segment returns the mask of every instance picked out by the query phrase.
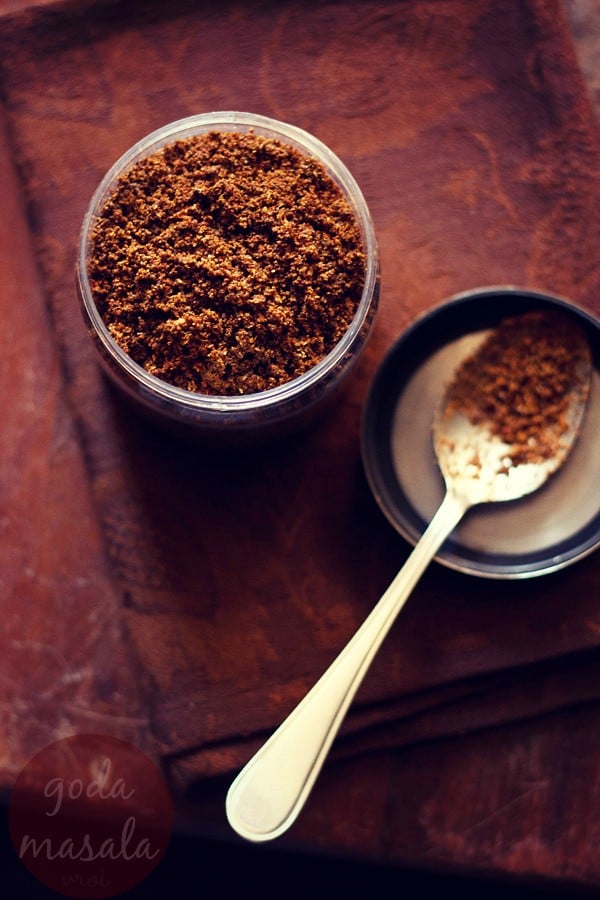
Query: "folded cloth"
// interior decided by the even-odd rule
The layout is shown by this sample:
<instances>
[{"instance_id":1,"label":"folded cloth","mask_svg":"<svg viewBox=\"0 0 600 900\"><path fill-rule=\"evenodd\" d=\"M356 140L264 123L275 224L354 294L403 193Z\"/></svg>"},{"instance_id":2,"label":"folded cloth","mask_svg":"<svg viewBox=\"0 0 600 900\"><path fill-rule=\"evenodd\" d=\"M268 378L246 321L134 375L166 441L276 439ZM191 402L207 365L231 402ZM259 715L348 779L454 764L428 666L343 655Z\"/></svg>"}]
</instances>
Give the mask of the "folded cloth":
<instances>
[{"instance_id":1,"label":"folded cloth","mask_svg":"<svg viewBox=\"0 0 600 900\"><path fill-rule=\"evenodd\" d=\"M30 205L32 229L64 367L64 385L79 432L109 569L155 745L182 794L198 779L233 771L296 703L359 625L405 559L409 549L379 514L365 484L359 452L359 420L369 381L387 348L414 317L454 292L486 284L518 284L564 294L600 313L600 197L598 132L557 0L354 3L187 4L64 5L5 20L0 31L6 114ZM78 311L73 274L80 222L97 181L124 150L157 126L185 115L218 109L246 109L299 124L322 139L346 162L362 187L373 215L381 252L383 293L375 334L342 403L311 429L278 444L220 454L178 443L132 415L104 381ZM487 582L432 566L417 588L366 678L343 733L348 752L469 729L589 697L589 677L538 681L535 666L593 651L600 644L599 561L591 556L565 571L524 583Z\"/></svg>"}]
</instances>

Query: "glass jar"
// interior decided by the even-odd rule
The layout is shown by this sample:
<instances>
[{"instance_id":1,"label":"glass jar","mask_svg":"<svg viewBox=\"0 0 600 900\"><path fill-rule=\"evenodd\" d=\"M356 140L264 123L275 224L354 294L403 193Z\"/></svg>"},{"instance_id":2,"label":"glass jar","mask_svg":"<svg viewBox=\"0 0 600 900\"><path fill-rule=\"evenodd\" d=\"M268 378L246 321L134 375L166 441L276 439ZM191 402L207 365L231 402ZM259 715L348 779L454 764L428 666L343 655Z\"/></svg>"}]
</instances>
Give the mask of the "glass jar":
<instances>
[{"instance_id":1,"label":"glass jar","mask_svg":"<svg viewBox=\"0 0 600 900\"><path fill-rule=\"evenodd\" d=\"M99 352L104 369L112 380L144 412L187 435L228 441L248 437L267 437L294 429L308 421L335 396L362 352L373 325L379 294L379 256L372 220L362 193L348 169L328 147L308 133L294 126L253 114L238 112L213 112L179 120L157 130L130 148L110 169L96 190L83 221L78 252L78 283L82 308L87 326ZM181 388L151 374L129 356L111 335L96 306L88 274L93 226L117 181L129 168L167 145L189 137L215 131L253 133L275 139L318 161L339 187L354 213L360 230L366 262L363 290L355 314L346 331L330 352L310 369L292 380L267 390L249 394L221 395L203 394Z\"/></svg>"}]
</instances>

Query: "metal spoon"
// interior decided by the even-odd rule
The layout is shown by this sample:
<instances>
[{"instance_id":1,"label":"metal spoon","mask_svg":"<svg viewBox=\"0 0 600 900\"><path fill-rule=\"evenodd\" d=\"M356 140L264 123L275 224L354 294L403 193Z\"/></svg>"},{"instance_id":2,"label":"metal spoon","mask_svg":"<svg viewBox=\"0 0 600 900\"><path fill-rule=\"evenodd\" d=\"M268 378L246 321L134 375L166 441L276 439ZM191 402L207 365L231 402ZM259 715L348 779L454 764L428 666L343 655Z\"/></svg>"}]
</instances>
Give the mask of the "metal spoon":
<instances>
[{"instance_id":1,"label":"metal spoon","mask_svg":"<svg viewBox=\"0 0 600 900\"><path fill-rule=\"evenodd\" d=\"M226 800L227 817L232 828L246 839L258 842L276 838L286 831L295 820L309 795L332 743L361 682L388 631L430 561L470 507L480 503L515 500L537 490L564 462L577 436L586 403L591 374L591 361L587 342L582 335L580 345L575 348L579 358L563 395L566 402L561 426L546 425L546 437L554 450L543 459L515 464L510 456L514 449L494 432L489 421L474 423L457 406L452 387L458 383L455 379L445 394L434 418L433 444L446 487L445 498L401 570L357 632L305 697L246 765L231 785Z\"/></svg>"}]
</instances>

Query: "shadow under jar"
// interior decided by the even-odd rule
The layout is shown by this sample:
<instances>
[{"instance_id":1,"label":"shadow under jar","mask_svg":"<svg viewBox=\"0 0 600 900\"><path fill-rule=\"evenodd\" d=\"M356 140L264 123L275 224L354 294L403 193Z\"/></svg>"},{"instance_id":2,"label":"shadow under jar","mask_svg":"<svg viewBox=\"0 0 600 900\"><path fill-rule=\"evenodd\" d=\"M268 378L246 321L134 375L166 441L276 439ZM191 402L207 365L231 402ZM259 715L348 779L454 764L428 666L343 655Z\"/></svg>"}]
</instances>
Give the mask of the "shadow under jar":
<instances>
[{"instance_id":1,"label":"shadow under jar","mask_svg":"<svg viewBox=\"0 0 600 900\"><path fill-rule=\"evenodd\" d=\"M78 283L84 316L107 374L142 410L185 435L229 443L287 433L310 421L335 396L361 354L373 326L379 296L379 258L372 220L362 193L348 169L324 144L300 128L249 113L217 112L182 119L157 130L131 148L110 169L95 192L83 222L78 253Z\"/></svg>"}]
</instances>

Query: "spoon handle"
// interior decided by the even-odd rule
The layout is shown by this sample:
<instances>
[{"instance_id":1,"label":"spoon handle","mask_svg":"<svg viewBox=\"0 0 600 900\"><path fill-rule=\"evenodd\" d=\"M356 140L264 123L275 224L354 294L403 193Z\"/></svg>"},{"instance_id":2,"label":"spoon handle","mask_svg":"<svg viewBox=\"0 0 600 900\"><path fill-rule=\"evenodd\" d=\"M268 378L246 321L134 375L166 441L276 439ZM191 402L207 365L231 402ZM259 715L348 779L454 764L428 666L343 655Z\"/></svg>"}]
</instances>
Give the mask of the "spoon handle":
<instances>
[{"instance_id":1,"label":"spoon handle","mask_svg":"<svg viewBox=\"0 0 600 900\"><path fill-rule=\"evenodd\" d=\"M400 610L433 556L464 514L469 504L449 491L432 520L400 571L366 619L345 647L308 693L241 771L229 789L226 802L226 811L231 827L247 840L264 841L277 837L287 830L299 813L312 788L333 741L356 692L376 653Z\"/></svg>"}]
</instances>

